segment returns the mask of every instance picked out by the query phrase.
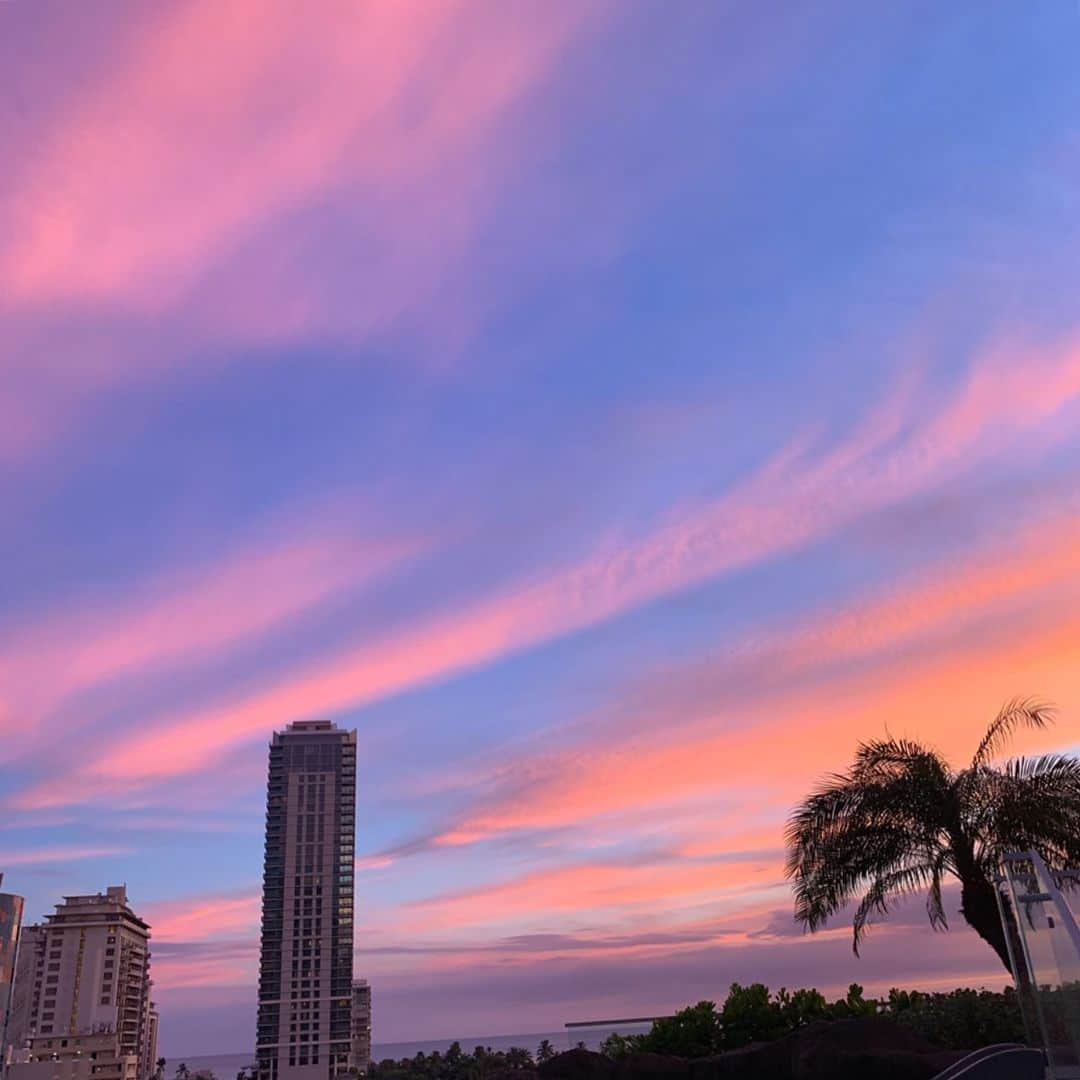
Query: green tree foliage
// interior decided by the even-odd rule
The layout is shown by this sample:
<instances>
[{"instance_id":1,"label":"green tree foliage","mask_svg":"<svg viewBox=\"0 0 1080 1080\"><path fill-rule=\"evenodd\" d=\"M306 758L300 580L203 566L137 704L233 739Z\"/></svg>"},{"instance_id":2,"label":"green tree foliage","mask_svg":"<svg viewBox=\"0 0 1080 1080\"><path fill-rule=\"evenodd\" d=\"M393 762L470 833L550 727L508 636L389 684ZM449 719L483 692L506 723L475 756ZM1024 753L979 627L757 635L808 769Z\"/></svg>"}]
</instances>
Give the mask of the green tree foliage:
<instances>
[{"instance_id":1,"label":"green tree foliage","mask_svg":"<svg viewBox=\"0 0 1080 1080\"><path fill-rule=\"evenodd\" d=\"M476 1046L471 1054L464 1052L459 1043L454 1042L445 1054L435 1052L430 1054L418 1053L415 1057L398 1060L388 1059L372 1064L367 1074L367 1080L481 1080L490 1075L508 1070L520 1071L533 1068L533 1057L527 1049L515 1047L505 1051L495 1051L490 1047ZM553 1057L555 1052L547 1043Z\"/></svg>"},{"instance_id":2,"label":"green tree foliage","mask_svg":"<svg viewBox=\"0 0 1080 1080\"><path fill-rule=\"evenodd\" d=\"M673 1017L656 1020L649 1034L644 1037L648 1044L647 1049L654 1053L692 1057L704 1056L713 1052L719 1044L721 1033L721 1019L713 1002L702 1001L678 1012Z\"/></svg>"},{"instance_id":3,"label":"green tree foliage","mask_svg":"<svg viewBox=\"0 0 1080 1080\"><path fill-rule=\"evenodd\" d=\"M1010 989L1002 993L960 989L947 994L894 990L884 999L867 998L862 987L853 983L844 997L830 1002L817 989L779 990L774 996L764 984L741 985L734 982L720 1008L707 1001L685 1008L671 1018L656 1020L647 1035L611 1035L600 1049L615 1061L638 1051L690 1058L702 1057L755 1043L774 1040L812 1023L878 1016L909 1026L933 1044L949 1049L971 1049L999 1042L1024 1042L1025 1035L1015 992Z\"/></svg>"},{"instance_id":4,"label":"green tree foliage","mask_svg":"<svg viewBox=\"0 0 1080 1080\"><path fill-rule=\"evenodd\" d=\"M893 901L908 893L925 892L929 920L936 930L948 928L942 887L949 876L960 880L962 916L1010 968L993 883L1005 851L1037 849L1053 870L1080 864L1080 760L1063 754L1014 759L998 766L992 762L1017 728L1044 728L1054 718L1050 706L1020 699L1007 704L989 726L968 766L955 771L937 751L907 739L873 740L860 745L849 771L829 778L793 812L787 828L788 873L795 890L795 918L813 932L850 902L858 901L853 920L855 952L874 916L886 916Z\"/></svg>"},{"instance_id":5,"label":"green tree foliage","mask_svg":"<svg viewBox=\"0 0 1080 1080\"><path fill-rule=\"evenodd\" d=\"M881 1005L881 1014L913 1028L929 1041L942 1046L957 1049L972 1049L1003 1042L1024 1042L1026 1036L1015 991L1009 987L1002 993L964 988L955 990L948 994L893 990Z\"/></svg>"},{"instance_id":6,"label":"green tree foliage","mask_svg":"<svg viewBox=\"0 0 1080 1080\"><path fill-rule=\"evenodd\" d=\"M1025 1036L1015 992L1010 989L1002 993L961 989L946 993L893 990L883 999L868 998L859 984L852 984L844 996L831 1001L815 989L779 990L774 994L761 983L744 986L734 982L720 1006L705 1000L679 1011L672 1017L655 1021L647 1035L610 1035L600 1050L615 1060L640 1051L692 1059L782 1037L812 1023L875 1016L906 1025L937 1046L952 1049L971 1049L999 1042L1024 1042ZM522 1047L500 1052L480 1045L468 1054L455 1042L444 1055L438 1052L372 1064L366 1080L481 1080L510 1070L523 1072L533 1067L534 1057ZM558 1053L547 1039L538 1046L535 1061L548 1061Z\"/></svg>"}]
</instances>

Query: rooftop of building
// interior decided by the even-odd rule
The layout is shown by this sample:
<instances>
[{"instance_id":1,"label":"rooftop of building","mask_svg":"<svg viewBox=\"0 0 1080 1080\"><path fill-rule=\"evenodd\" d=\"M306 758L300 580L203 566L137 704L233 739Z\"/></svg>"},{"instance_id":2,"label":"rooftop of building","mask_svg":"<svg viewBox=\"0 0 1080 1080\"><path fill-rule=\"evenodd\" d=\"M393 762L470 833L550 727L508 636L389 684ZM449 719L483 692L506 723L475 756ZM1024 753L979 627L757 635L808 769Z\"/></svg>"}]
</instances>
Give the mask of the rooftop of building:
<instances>
[{"instance_id":1,"label":"rooftop of building","mask_svg":"<svg viewBox=\"0 0 1080 1080\"><path fill-rule=\"evenodd\" d=\"M149 924L137 916L131 908L128 899L125 885L107 886L105 893L64 896L61 902L56 904L54 913L45 916L46 925L55 925L59 923L77 922L84 918L91 918L95 921L117 915L121 916L125 924L133 924L149 932Z\"/></svg>"},{"instance_id":2,"label":"rooftop of building","mask_svg":"<svg viewBox=\"0 0 1080 1080\"><path fill-rule=\"evenodd\" d=\"M355 742L356 736L356 730L338 727L334 722L327 720L304 720L292 722L286 725L285 729L273 733L272 741L276 742L290 736L340 736L349 742Z\"/></svg>"},{"instance_id":3,"label":"rooftop of building","mask_svg":"<svg viewBox=\"0 0 1080 1080\"><path fill-rule=\"evenodd\" d=\"M101 904L113 902L123 905L128 904L126 885L108 886L105 893L64 896L62 901L66 904L79 905Z\"/></svg>"}]
</instances>

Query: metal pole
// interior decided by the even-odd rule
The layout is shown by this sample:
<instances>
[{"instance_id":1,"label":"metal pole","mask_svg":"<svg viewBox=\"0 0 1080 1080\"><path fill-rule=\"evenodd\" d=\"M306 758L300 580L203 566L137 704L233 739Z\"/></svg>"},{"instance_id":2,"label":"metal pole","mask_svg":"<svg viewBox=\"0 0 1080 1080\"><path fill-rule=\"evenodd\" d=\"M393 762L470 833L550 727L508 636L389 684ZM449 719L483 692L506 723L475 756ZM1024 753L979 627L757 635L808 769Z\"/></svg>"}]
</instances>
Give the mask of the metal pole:
<instances>
[{"instance_id":1,"label":"metal pole","mask_svg":"<svg viewBox=\"0 0 1080 1080\"><path fill-rule=\"evenodd\" d=\"M1027 1043L1032 1046L1036 1044L1024 999L1027 992L1034 993L1031 970L1026 970L1026 978L1022 979L1022 975L1014 947L1013 939L1001 893L1001 884L1007 880L1002 875L995 882L994 893L1005 938L1010 965L1012 972ZM1015 933L1020 934L1018 926Z\"/></svg>"},{"instance_id":2,"label":"metal pole","mask_svg":"<svg viewBox=\"0 0 1080 1080\"><path fill-rule=\"evenodd\" d=\"M1035 1005L1036 1017L1042 1037L1042 1041L1047 1063L1048 1076L1053 1080L1057 1074L1054 1064L1052 1050L1050 1045L1049 1030L1045 1020L1037 980L1037 976L1026 935L1023 930L1020 912L1021 910L1012 876L1006 871L1006 881L1016 917L1020 940L1028 970L1032 977L1032 995ZM1014 862L1031 861L1030 855L1006 855L1004 859L1006 866Z\"/></svg>"}]
</instances>

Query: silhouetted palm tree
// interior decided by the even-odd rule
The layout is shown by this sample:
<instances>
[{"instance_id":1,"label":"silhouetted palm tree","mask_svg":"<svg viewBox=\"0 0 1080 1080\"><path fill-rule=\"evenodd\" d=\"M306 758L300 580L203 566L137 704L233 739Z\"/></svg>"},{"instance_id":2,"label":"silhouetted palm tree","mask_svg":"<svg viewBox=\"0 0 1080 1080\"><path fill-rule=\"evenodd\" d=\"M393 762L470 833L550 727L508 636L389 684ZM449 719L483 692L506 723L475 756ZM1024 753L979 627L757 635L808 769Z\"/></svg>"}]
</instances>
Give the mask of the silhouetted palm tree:
<instances>
[{"instance_id":1,"label":"silhouetted palm tree","mask_svg":"<svg viewBox=\"0 0 1080 1080\"><path fill-rule=\"evenodd\" d=\"M1018 728L1042 728L1053 721L1053 708L1033 700L1008 702L988 728L969 766L957 772L935 751L911 740L892 738L860 744L850 771L830 777L793 812L787 827L787 875L794 883L796 919L812 932L861 893L854 917L855 954L873 914L887 915L890 903L901 895L926 890L928 916L935 929L948 928L942 897L943 880L950 875L961 881L961 914L1009 968L1008 952L996 904L993 881L1005 852L1035 848L1053 869L1080 865L1080 760L1064 755L1018 758L996 767L991 761Z\"/></svg>"}]
</instances>

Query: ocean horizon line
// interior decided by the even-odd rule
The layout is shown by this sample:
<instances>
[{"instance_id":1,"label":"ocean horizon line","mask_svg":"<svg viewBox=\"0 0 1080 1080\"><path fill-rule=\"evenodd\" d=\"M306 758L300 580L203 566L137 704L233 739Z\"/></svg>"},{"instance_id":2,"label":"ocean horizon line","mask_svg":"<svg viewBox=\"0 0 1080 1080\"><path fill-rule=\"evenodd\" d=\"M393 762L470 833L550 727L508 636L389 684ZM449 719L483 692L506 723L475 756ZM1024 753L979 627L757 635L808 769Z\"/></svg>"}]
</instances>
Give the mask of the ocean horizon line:
<instances>
[{"instance_id":1,"label":"ocean horizon line","mask_svg":"<svg viewBox=\"0 0 1080 1080\"><path fill-rule=\"evenodd\" d=\"M372 1044L372 1060L398 1059L446 1049L456 1042L467 1052L480 1045L497 1050L507 1050L513 1047L520 1047L533 1052L540 1041L549 1040L557 1050L568 1049L583 1041L591 1049L595 1049L614 1031L624 1032L648 1029L649 1025L645 1023L558 1031L544 1030L506 1034L451 1036L420 1040L405 1040ZM167 1078L180 1063L214 1071L219 1080L224 1080L224 1069L237 1070L255 1062L255 1051L236 1050L193 1054L172 1054L165 1056Z\"/></svg>"}]
</instances>

